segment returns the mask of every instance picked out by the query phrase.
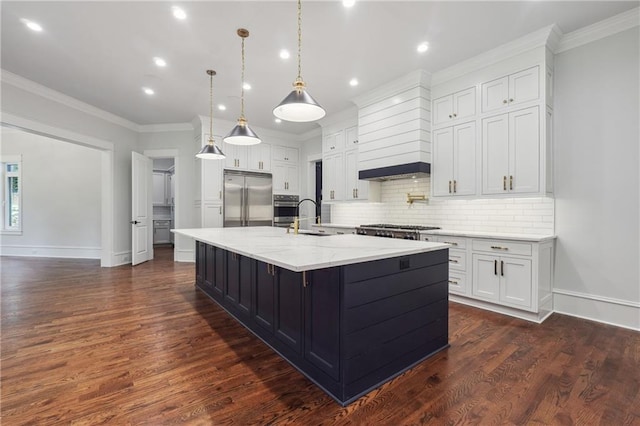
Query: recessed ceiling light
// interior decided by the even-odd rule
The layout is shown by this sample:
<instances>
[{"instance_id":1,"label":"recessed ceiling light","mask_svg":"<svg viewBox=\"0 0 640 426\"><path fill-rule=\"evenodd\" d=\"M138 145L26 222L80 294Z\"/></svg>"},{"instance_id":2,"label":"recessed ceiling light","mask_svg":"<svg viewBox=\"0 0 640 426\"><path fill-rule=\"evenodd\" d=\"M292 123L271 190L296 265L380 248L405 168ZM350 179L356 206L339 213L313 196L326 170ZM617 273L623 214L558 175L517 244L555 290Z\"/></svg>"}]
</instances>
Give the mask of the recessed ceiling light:
<instances>
[{"instance_id":1,"label":"recessed ceiling light","mask_svg":"<svg viewBox=\"0 0 640 426\"><path fill-rule=\"evenodd\" d=\"M158 57L154 57L153 60L155 64L159 67L164 67L168 64L167 63L163 58Z\"/></svg>"},{"instance_id":2,"label":"recessed ceiling light","mask_svg":"<svg viewBox=\"0 0 640 426\"><path fill-rule=\"evenodd\" d=\"M417 50L419 53L423 53L427 51L429 46L428 45L425 41L417 46Z\"/></svg>"},{"instance_id":3,"label":"recessed ceiling light","mask_svg":"<svg viewBox=\"0 0 640 426\"><path fill-rule=\"evenodd\" d=\"M349 8L354 6L355 4L355 0L343 0L342 2L344 7Z\"/></svg>"},{"instance_id":4,"label":"recessed ceiling light","mask_svg":"<svg viewBox=\"0 0 640 426\"><path fill-rule=\"evenodd\" d=\"M251 89L251 85L249 83L245 82L243 85L243 89L245 90L249 90Z\"/></svg>"},{"instance_id":5,"label":"recessed ceiling light","mask_svg":"<svg viewBox=\"0 0 640 426\"><path fill-rule=\"evenodd\" d=\"M279 123L278 124L282 122L283 121L279 118L276 118L274 119L275 123Z\"/></svg>"},{"instance_id":6,"label":"recessed ceiling light","mask_svg":"<svg viewBox=\"0 0 640 426\"><path fill-rule=\"evenodd\" d=\"M225 111L227 109L225 105L221 104L220 105L219 103L218 108L221 111Z\"/></svg>"},{"instance_id":7,"label":"recessed ceiling light","mask_svg":"<svg viewBox=\"0 0 640 426\"><path fill-rule=\"evenodd\" d=\"M148 95L153 95L155 93L153 89L147 87L143 87L142 90Z\"/></svg>"},{"instance_id":8,"label":"recessed ceiling light","mask_svg":"<svg viewBox=\"0 0 640 426\"><path fill-rule=\"evenodd\" d=\"M21 19L21 23L22 22L30 29L36 32L40 32L44 30L43 29L38 23L25 19Z\"/></svg>"},{"instance_id":9,"label":"recessed ceiling light","mask_svg":"<svg viewBox=\"0 0 640 426\"><path fill-rule=\"evenodd\" d=\"M182 9L176 6L173 6L172 8L172 12L175 18L182 20L186 19L187 16L185 11Z\"/></svg>"},{"instance_id":10,"label":"recessed ceiling light","mask_svg":"<svg viewBox=\"0 0 640 426\"><path fill-rule=\"evenodd\" d=\"M356 78L352 78L349 82L350 85L353 86L357 86L359 83L357 79Z\"/></svg>"},{"instance_id":11,"label":"recessed ceiling light","mask_svg":"<svg viewBox=\"0 0 640 426\"><path fill-rule=\"evenodd\" d=\"M290 54L288 50L284 49L282 49L279 54L280 58L285 59L286 59L290 58Z\"/></svg>"}]
</instances>

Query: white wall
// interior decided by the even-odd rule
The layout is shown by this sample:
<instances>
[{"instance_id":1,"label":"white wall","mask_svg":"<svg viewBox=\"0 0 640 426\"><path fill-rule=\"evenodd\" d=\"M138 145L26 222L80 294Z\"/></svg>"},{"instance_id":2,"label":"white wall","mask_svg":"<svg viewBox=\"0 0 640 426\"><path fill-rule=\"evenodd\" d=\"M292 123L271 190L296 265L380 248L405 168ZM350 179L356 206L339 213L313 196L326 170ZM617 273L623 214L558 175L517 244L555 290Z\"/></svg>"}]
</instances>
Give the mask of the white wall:
<instances>
[{"instance_id":1,"label":"white wall","mask_svg":"<svg viewBox=\"0 0 640 426\"><path fill-rule=\"evenodd\" d=\"M22 155L22 235L3 235L0 248L2 255L89 258L100 259L101 241L101 154L99 150L85 147L13 129L2 127L1 155Z\"/></svg>"},{"instance_id":2,"label":"white wall","mask_svg":"<svg viewBox=\"0 0 640 426\"><path fill-rule=\"evenodd\" d=\"M557 235L554 306L557 311L640 329L639 170L639 115L639 31L636 27L631 29L561 53L555 59L555 97L554 112L556 224Z\"/></svg>"},{"instance_id":3,"label":"white wall","mask_svg":"<svg viewBox=\"0 0 640 426\"><path fill-rule=\"evenodd\" d=\"M113 231L109 237L112 241L109 257L112 265L131 262L131 231L129 222L131 214L131 153L137 144L138 133L127 126L127 121L116 117L42 86L3 71L1 88L2 96L0 109L3 114L3 121L6 121L5 113L47 126L78 134L104 142L113 144L112 185L113 194L109 200L112 205Z\"/></svg>"}]
</instances>

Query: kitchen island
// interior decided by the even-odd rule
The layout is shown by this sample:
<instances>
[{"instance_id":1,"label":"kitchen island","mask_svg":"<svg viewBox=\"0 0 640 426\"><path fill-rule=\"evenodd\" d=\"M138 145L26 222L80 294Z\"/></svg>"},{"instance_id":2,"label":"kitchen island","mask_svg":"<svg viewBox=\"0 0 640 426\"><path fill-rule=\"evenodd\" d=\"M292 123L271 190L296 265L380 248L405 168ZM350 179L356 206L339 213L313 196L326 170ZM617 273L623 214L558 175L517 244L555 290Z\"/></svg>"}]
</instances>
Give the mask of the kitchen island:
<instances>
[{"instance_id":1,"label":"kitchen island","mask_svg":"<svg viewBox=\"0 0 640 426\"><path fill-rule=\"evenodd\" d=\"M346 405L448 346L448 244L348 235L288 234L284 228L260 227L236 228L185 229L172 232L196 239L196 286L285 359L342 405Z\"/></svg>"}]
</instances>

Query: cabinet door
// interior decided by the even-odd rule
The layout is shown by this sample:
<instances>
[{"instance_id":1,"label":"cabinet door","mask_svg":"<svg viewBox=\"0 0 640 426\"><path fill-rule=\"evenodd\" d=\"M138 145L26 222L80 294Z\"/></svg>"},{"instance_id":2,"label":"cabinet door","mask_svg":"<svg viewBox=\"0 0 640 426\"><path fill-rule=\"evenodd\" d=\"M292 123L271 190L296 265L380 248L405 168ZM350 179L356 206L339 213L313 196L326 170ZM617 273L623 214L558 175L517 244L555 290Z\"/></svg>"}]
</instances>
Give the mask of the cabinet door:
<instances>
[{"instance_id":1,"label":"cabinet door","mask_svg":"<svg viewBox=\"0 0 640 426\"><path fill-rule=\"evenodd\" d=\"M493 256L473 254L473 271L472 275L473 283L472 287L473 295L483 299L494 301L499 301L500 291L499 259Z\"/></svg>"},{"instance_id":2,"label":"cabinet door","mask_svg":"<svg viewBox=\"0 0 640 426\"><path fill-rule=\"evenodd\" d=\"M323 145L323 153L332 153L343 150L344 146L344 131L340 131L332 134L328 135L324 138Z\"/></svg>"},{"instance_id":3,"label":"cabinet door","mask_svg":"<svg viewBox=\"0 0 640 426\"><path fill-rule=\"evenodd\" d=\"M475 87L471 87L471 88L458 92L453 95L453 119L462 119L474 116L476 113L476 91Z\"/></svg>"},{"instance_id":4,"label":"cabinet door","mask_svg":"<svg viewBox=\"0 0 640 426\"><path fill-rule=\"evenodd\" d=\"M239 255L235 253L229 252L226 257L227 263L227 286L224 295L225 302L230 310L237 314L247 317L249 316L251 301L251 262L249 258Z\"/></svg>"},{"instance_id":5,"label":"cabinet door","mask_svg":"<svg viewBox=\"0 0 640 426\"><path fill-rule=\"evenodd\" d=\"M345 129L345 149L348 150L350 149L357 148L359 142L358 137L358 130L357 126L355 126Z\"/></svg>"},{"instance_id":6,"label":"cabinet door","mask_svg":"<svg viewBox=\"0 0 640 426\"><path fill-rule=\"evenodd\" d=\"M509 78L507 76L482 84L481 88L482 106L482 111L485 112L493 110L507 106L508 102Z\"/></svg>"},{"instance_id":7,"label":"cabinet door","mask_svg":"<svg viewBox=\"0 0 640 426\"><path fill-rule=\"evenodd\" d=\"M433 157L432 184L434 196L440 196L451 195L453 190L452 184L453 176L454 155L453 132L453 127L446 128L433 131Z\"/></svg>"},{"instance_id":8,"label":"cabinet door","mask_svg":"<svg viewBox=\"0 0 640 426\"><path fill-rule=\"evenodd\" d=\"M224 143L222 149L226 156L225 161L225 168L230 169L248 169L248 146L235 145Z\"/></svg>"},{"instance_id":9,"label":"cabinet door","mask_svg":"<svg viewBox=\"0 0 640 426\"><path fill-rule=\"evenodd\" d=\"M196 240L196 284L203 284L206 271L206 249L207 245L204 243Z\"/></svg>"},{"instance_id":10,"label":"cabinet door","mask_svg":"<svg viewBox=\"0 0 640 426\"><path fill-rule=\"evenodd\" d=\"M351 150L345 152L345 190L346 188L345 197L346 200L353 200L358 199L358 195L356 194L358 187L358 172L357 168L358 156L357 150Z\"/></svg>"},{"instance_id":11,"label":"cabinet door","mask_svg":"<svg viewBox=\"0 0 640 426\"><path fill-rule=\"evenodd\" d=\"M205 285L213 290L214 285L215 275L215 247L211 245L206 245L205 258L206 260L204 270L204 285Z\"/></svg>"},{"instance_id":12,"label":"cabinet door","mask_svg":"<svg viewBox=\"0 0 640 426\"><path fill-rule=\"evenodd\" d=\"M435 125L445 123L453 119L453 95L448 95L437 99L433 101L433 119Z\"/></svg>"},{"instance_id":13,"label":"cabinet door","mask_svg":"<svg viewBox=\"0 0 640 426\"><path fill-rule=\"evenodd\" d=\"M274 163L273 168L273 194L282 194L286 193L286 178L287 170L286 172L287 165L280 162Z\"/></svg>"},{"instance_id":14,"label":"cabinet door","mask_svg":"<svg viewBox=\"0 0 640 426\"><path fill-rule=\"evenodd\" d=\"M248 147L248 169L260 172L271 171L271 145L264 143L260 143L260 144Z\"/></svg>"},{"instance_id":15,"label":"cabinet door","mask_svg":"<svg viewBox=\"0 0 640 426\"><path fill-rule=\"evenodd\" d=\"M344 200L345 173L344 158L343 153L338 153L323 157L323 201L329 201Z\"/></svg>"},{"instance_id":16,"label":"cabinet door","mask_svg":"<svg viewBox=\"0 0 640 426\"><path fill-rule=\"evenodd\" d=\"M214 263L214 275L213 284L214 296L221 300L223 299L225 278L225 271L226 257L228 252L226 250L216 247L214 249L214 259L207 260Z\"/></svg>"},{"instance_id":17,"label":"cabinet door","mask_svg":"<svg viewBox=\"0 0 640 426\"><path fill-rule=\"evenodd\" d=\"M222 202L223 171L222 162L220 161L201 161L201 175L202 183L201 181L202 198L203 202Z\"/></svg>"},{"instance_id":18,"label":"cabinet door","mask_svg":"<svg viewBox=\"0 0 640 426\"><path fill-rule=\"evenodd\" d=\"M340 331L340 285L339 268L329 268L306 273L310 281L304 290L305 308L305 334L304 357L310 362L337 381L339 377Z\"/></svg>"},{"instance_id":19,"label":"cabinet door","mask_svg":"<svg viewBox=\"0 0 640 426\"><path fill-rule=\"evenodd\" d=\"M298 148L276 145L274 145L273 148L273 156L272 154L273 161L294 162L298 162Z\"/></svg>"},{"instance_id":20,"label":"cabinet door","mask_svg":"<svg viewBox=\"0 0 640 426\"><path fill-rule=\"evenodd\" d=\"M509 178L508 187L510 192L519 193L523 193L538 192L539 188L540 141L539 130L539 119L538 106L514 112L509 114Z\"/></svg>"},{"instance_id":21,"label":"cabinet door","mask_svg":"<svg viewBox=\"0 0 640 426\"><path fill-rule=\"evenodd\" d=\"M165 173L153 172L152 176L153 190L153 205L163 205L167 204L166 195L166 182Z\"/></svg>"},{"instance_id":22,"label":"cabinet door","mask_svg":"<svg viewBox=\"0 0 640 426\"><path fill-rule=\"evenodd\" d=\"M275 306L275 278L272 272L272 265L262 262L256 262L256 287L254 293L254 312L253 316L256 324L273 334L274 330Z\"/></svg>"},{"instance_id":23,"label":"cabinet door","mask_svg":"<svg viewBox=\"0 0 640 426\"><path fill-rule=\"evenodd\" d=\"M539 98L539 77L538 66L513 74L509 76L509 105L511 105L537 99Z\"/></svg>"},{"instance_id":24,"label":"cabinet door","mask_svg":"<svg viewBox=\"0 0 640 426\"><path fill-rule=\"evenodd\" d=\"M507 177L509 170L509 141L508 114L503 114L482 120L483 127L482 132L483 164L483 194L490 194L505 193L507 190Z\"/></svg>"},{"instance_id":25,"label":"cabinet door","mask_svg":"<svg viewBox=\"0 0 640 426\"><path fill-rule=\"evenodd\" d=\"M475 122L465 124L453 127L453 174L454 183L453 187L455 195L474 195L476 192L476 128Z\"/></svg>"},{"instance_id":26,"label":"cabinet door","mask_svg":"<svg viewBox=\"0 0 640 426\"><path fill-rule=\"evenodd\" d=\"M298 166L291 164L286 166L286 182L287 192L293 194L298 194L299 190L298 179Z\"/></svg>"},{"instance_id":27,"label":"cabinet door","mask_svg":"<svg viewBox=\"0 0 640 426\"><path fill-rule=\"evenodd\" d=\"M202 205L202 211L201 209L202 219L202 228L218 228L223 227L223 206L220 204L211 204L207 203Z\"/></svg>"},{"instance_id":28,"label":"cabinet door","mask_svg":"<svg viewBox=\"0 0 640 426\"><path fill-rule=\"evenodd\" d=\"M531 260L502 257L500 259L499 271L501 279L500 296L500 301L518 307L530 308L532 300L532 281Z\"/></svg>"},{"instance_id":29,"label":"cabinet door","mask_svg":"<svg viewBox=\"0 0 640 426\"><path fill-rule=\"evenodd\" d=\"M302 274L276 267L276 304L275 327L275 337L280 341L298 353L302 354L302 305L303 301L302 294Z\"/></svg>"}]
</instances>

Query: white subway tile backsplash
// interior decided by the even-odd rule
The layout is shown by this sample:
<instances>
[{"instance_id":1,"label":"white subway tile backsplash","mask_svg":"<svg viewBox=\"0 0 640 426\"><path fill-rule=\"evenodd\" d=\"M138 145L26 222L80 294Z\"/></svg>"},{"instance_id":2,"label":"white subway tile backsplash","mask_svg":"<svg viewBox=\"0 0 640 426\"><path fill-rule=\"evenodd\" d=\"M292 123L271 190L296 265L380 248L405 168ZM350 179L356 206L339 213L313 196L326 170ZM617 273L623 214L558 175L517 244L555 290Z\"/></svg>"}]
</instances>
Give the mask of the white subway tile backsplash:
<instances>
[{"instance_id":1,"label":"white subway tile backsplash","mask_svg":"<svg viewBox=\"0 0 640 426\"><path fill-rule=\"evenodd\" d=\"M529 234L554 234L554 199L545 197L523 198L467 199L430 199L426 202L406 203L407 193L430 195L430 178L419 178L416 183L412 179L382 182L381 187L381 203L336 203L331 206L331 222L349 225L358 225L370 223L387 223L440 226L444 229L486 232L505 232Z\"/></svg>"}]
</instances>

